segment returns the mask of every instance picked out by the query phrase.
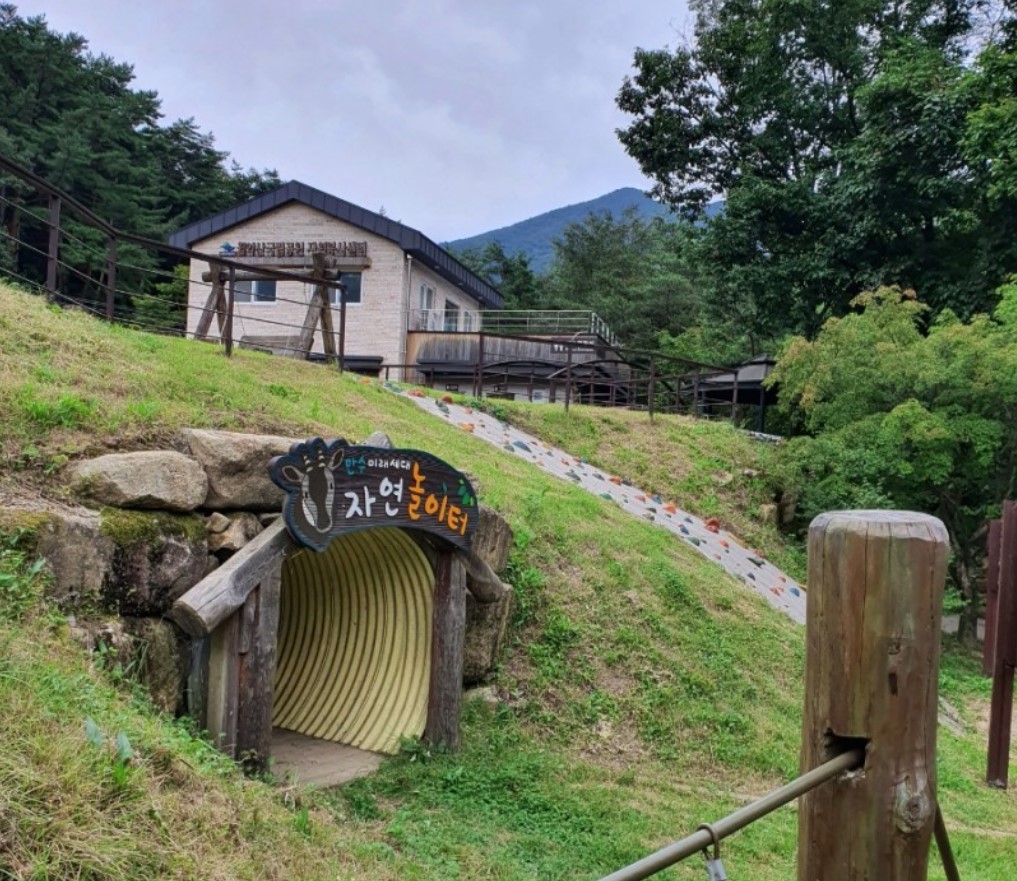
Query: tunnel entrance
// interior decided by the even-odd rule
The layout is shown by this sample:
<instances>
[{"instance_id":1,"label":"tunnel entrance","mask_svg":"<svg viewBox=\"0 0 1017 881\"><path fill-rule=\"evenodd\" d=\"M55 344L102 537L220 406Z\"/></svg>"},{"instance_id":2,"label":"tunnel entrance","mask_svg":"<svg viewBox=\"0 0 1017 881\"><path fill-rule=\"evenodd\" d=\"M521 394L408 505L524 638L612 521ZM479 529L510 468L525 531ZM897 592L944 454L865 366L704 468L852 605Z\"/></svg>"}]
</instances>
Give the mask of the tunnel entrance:
<instances>
[{"instance_id":1,"label":"tunnel entrance","mask_svg":"<svg viewBox=\"0 0 1017 881\"><path fill-rule=\"evenodd\" d=\"M284 765L291 754L317 765L318 771L305 769L303 783L332 763L356 765L369 759L327 744L335 744L375 753L396 753L402 737L422 736L427 718L430 679L435 575L421 549L402 529L369 529L338 537L321 553L304 549L286 558L282 570L273 712L273 752ZM311 744L306 738L327 743Z\"/></svg>"}]
</instances>

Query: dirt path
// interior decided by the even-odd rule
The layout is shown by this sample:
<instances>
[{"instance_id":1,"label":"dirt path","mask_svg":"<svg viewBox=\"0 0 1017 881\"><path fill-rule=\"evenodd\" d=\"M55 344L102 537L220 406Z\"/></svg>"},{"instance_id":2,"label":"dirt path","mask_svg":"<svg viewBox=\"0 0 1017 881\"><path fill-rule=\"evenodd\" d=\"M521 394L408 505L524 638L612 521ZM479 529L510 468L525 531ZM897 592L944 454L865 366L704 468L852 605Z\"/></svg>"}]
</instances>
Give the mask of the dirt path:
<instances>
[{"instance_id":1,"label":"dirt path","mask_svg":"<svg viewBox=\"0 0 1017 881\"><path fill-rule=\"evenodd\" d=\"M411 394L410 398L425 411L445 420L504 450L508 454L530 461L550 474L576 485L595 495L614 502L627 512L669 531L731 574L797 623L805 623L805 591L797 582L741 543L737 537L680 509L672 502L647 493L560 449L547 445L532 435L489 415L462 406ZM386 384L387 389L399 393L407 393L394 385Z\"/></svg>"}]
</instances>

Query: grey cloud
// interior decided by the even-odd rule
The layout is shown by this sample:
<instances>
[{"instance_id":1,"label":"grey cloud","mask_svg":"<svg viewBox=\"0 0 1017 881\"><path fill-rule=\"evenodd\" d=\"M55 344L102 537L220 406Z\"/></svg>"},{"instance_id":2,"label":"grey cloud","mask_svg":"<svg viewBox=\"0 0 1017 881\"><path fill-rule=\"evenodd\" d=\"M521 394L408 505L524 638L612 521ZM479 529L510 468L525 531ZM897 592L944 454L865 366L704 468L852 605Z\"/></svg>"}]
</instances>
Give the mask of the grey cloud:
<instances>
[{"instance_id":1,"label":"grey cloud","mask_svg":"<svg viewBox=\"0 0 1017 881\"><path fill-rule=\"evenodd\" d=\"M614 96L630 66L634 47L672 45L687 16L684 3L673 0L643 0L625 5L599 0L523 0L418 0L250 2L132 2L128 0L49 0L45 4L21 3L22 15L44 13L54 29L83 33L95 50L134 64L139 86L158 90L167 117L194 117L241 165L277 168L284 179L296 178L372 209L380 207L438 240L455 238L513 222L560 205L591 198L621 186L650 186L617 142L613 130L626 122L614 107Z\"/></svg>"}]
</instances>

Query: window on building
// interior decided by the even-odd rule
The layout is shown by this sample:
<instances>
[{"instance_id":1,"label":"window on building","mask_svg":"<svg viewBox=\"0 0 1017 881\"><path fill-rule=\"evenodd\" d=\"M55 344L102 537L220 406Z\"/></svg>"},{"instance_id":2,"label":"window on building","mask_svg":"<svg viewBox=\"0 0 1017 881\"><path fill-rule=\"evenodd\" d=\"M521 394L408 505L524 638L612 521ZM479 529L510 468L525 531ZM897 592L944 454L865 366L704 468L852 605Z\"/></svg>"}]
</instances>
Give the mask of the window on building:
<instances>
[{"instance_id":1,"label":"window on building","mask_svg":"<svg viewBox=\"0 0 1017 881\"><path fill-rule=\"evenodd\" d=\"M459 306L453 301L446 299L444 310L444 331L457 331L459 328Z\"/></svg>"},{"instance_id":2,"label":"window on building","mask_svg":"<svg viewBox=\"0 0 1017 881\"><path fill-rule=\"evenodd\" d=\"M276 280L251 280L235 282L235 301L239 303L274 303L276 299Z\"/></svg>"},{"instance_id":3,"label":"window on building","mask_svg":"<svg viewBox=\"0 0 1017 881\"><path fill-rule=\"evenodd\" d=\"M438 318L434 310L435 291L433 287L422 283L419 288L420 329L425 330L429 330L436 329L436 325Z\"/></svg>"},{"instance_id":4,"label":"window on building","mask_svg":"<svg viewBox=\"0 0 1017 881\"><path fill-rule=\"evenodd\" d=\"M471 332L473 328L473 313L464 310L463 315L462 329L466 332Z\"/></svg>"},{"instance_id":5,"label":"window on building","mask_svg":"<svg viewBox=\"0 0 1017 881\"><path fill-rule=\"evenodd\" d=\"M346 295L345 300L347 305L354 304L360 304L362 301L362 272L343 272L340 279L346 286ZM334 306L340 306L339 292L339 288L330 288L330 304Z\"/></svg>"}]
</instances>

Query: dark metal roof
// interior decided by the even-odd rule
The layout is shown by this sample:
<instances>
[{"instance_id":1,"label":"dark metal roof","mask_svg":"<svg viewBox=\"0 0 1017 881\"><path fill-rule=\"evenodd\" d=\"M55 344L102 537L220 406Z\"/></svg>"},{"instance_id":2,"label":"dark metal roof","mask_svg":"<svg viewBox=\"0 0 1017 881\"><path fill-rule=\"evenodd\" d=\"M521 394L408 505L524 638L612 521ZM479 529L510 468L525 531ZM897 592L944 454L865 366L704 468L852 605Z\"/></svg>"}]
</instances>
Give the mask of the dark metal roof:
<instances>
[{"instance_id":1,"label":"dark metal roof","mask_svg":"<svg viewBox=\"0 0 1017 881\"><path fill-rule=\"evenodd\" d=\"M735 378L735 370L737 374L737 382L740 389L761 388L764 379L773 371L776 363L774 359L767 355L760 355L740 365L732 371L703 376L702 383L718 387L733 387Z\"/></svg>"},{"instance_id":2,"label":"dark metal roof","mask_svg":"<svg viewBox=\"0 0 1017 881\"><path fill-rule=\"evenodd\" d=\"M213 216L191 224L171 234L168 241L172 246L188 248L195 242L212 236L290 202L298 202L394 242L415 259L478 300L486 308L501 309L504 301L498 290L468 269L445 250L416 230L297 181L290 181L281 187Z\"/></svg>"}]
</instances>

